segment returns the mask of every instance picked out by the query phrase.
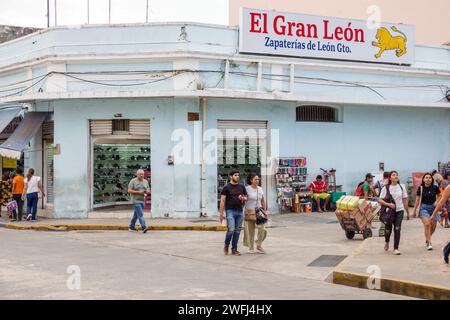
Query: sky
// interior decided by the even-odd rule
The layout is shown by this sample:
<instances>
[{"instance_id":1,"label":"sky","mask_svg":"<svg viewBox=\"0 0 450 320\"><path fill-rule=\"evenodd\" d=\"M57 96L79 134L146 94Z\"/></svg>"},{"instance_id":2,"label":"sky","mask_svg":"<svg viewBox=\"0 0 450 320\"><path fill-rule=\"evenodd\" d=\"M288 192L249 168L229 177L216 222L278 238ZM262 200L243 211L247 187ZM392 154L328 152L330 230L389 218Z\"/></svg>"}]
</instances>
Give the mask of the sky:
<instances>
[{"instance_id":1,"label":"sky","mask_svg":"<svg viewBox=\"0 0 450 320\"><path fill-rule=\"evenodd\" d=\"M179 21L200 22L206 23L228 25L228 0L148 0L149 7L148 14L149 22ZM147 0L89 0L89 24L96 24L109 23L109 1L111 1L111 23L146 23L146 6ZM47 27L47 0L0 0L0 25L7 25L37 27L43 28ZM88 0L56 0L56 25L74 25L87 23L87 7ZM55 26L55 0L50 0L50 26Z\"/></svg>"}]
</instances>

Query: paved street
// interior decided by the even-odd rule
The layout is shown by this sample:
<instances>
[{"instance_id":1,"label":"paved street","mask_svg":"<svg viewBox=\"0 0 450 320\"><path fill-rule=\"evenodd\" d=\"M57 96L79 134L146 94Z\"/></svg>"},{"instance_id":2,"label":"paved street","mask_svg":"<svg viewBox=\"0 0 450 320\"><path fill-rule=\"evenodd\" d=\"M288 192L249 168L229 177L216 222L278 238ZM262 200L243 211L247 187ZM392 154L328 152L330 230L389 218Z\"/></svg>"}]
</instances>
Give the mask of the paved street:
<instances>
[{"instance_id":1,"label":"paved street","mask_svg":"<svg viewBox=\"0 0 450 320\"><path fill-rule=\"evenodd\" d=\"M310 263L321 255L349 255L362 241L360 236L351 241L347 240L332 214L308 216L292 215L274 218L265 244L268 254L244 254L240 257L222 255L223 232L167 231L157 231L146 234L121 231L83 231L61 232L19 231L0 228L0 298L5 299L219 299L406 299L396 295L335 285L325 281L334 267L309 267ZM81 286L79 290L68 290L67 283L70 274L66 273L68 266L79 266L81 275Z\"/></svg>"}]
</instances>

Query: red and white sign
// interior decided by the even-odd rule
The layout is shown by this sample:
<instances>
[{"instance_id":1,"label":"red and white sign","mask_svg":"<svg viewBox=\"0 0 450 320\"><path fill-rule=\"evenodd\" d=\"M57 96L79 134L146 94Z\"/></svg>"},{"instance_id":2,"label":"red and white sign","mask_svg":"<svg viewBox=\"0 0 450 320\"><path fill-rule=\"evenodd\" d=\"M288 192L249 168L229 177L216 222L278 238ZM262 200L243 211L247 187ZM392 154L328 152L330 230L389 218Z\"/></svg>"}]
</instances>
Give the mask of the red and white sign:
<instances>
[{"instance_id":1,"label":"red and white sign","mask_svg":"<svg viewBox=\"0 0 450 320\"><path fill-rule=\"evenodd\" d=\"M414 61L415 39L415 27L410 25L381 23L377 25L370 21L335 18L255 9L241 8L241 12L239 36L239 52L244 53L249 53L332 59L388 63L411 65Z\"/></svg>"}]
</instances>

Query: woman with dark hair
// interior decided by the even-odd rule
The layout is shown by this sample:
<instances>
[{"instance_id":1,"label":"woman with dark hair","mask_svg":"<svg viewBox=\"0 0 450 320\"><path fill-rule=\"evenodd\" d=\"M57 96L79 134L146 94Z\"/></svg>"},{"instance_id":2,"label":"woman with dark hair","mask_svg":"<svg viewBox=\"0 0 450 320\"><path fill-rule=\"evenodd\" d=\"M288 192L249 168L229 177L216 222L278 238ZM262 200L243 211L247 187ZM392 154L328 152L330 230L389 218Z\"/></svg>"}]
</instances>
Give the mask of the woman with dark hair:
<instances>
[{"instance_id":1,"label":"woman with dark hair","mask_svg":"<svg viewBox=\"0 0 450 320\"><path fill-rule=\"evenodd\" d=\"M1 218L1 214L2 206L6 206L9 201L11 201L12 197L12 186L9 175L5 173L5 174L2 175L2 179L0 182L0 216Z\"/></svg>"},{"instance_id":2,"label":"woman with dark hair","mask_svg":"<svg viewBox=\"0 0 450 320\"><path fill-rule=\"evenodd\" d=\"M27 200L27 207L28 215L26 220L28 221L31 219L32 223L36 221L36 216L39 197L39 190L44 198L45 194L43 190L41 181L40 177L34 175L35 171L31 167L28 171L24 186L22 197L22 200L25 201L25 195Z\"/></svg>"},{"instance_id":3,"label":"woman with dark hair","mask_svg":"<svg viewBox=\"0 0 450 320\"><path fill-rule=\"evenodd\" d=\"M257 208L261 208L267 213L266 203L264 197L264 193L262 187L259 186L260 180L259 176L254 173L250 173L247 177L247 184L246 188L247 194L247 199L244 210L251 210L256 212ZM250 220L244 220L244 246L249 247L249 253L255 253L254 249L255 239L255 234L257 230L256 246L256 250L261 253L266 253L262 247L262 243L265 239L267 235L267 231L265 228L264 224L256 224L256 221Z\"/></svg>"},{"instance_id":4,"label":"woman with dark hair","mask_svg":"<svg viewBox=\"0 0 450 320\"><path fill-rule=\"evenodd\" d=\"M440 214L441 218L440 223L444 228L444 222L445 224L445 228L450 228L449 219L449 203L448 201L442 206L442 210ZM449 171L444 174L444 178L440 185L440 190L442 195L446 188L450 183L450 171Z\"/></svg>"},{"instance_id":5,"label":"woman with dark hair","mask_svg":"<svg viewBox=\"0 0 450 320\"><path fill-rule=\"evenodd\" d=\"M392 230L394 226L394 255L400 255L399 246L400 240L401 226L405 210L407 214L407 221L410 217L408 202L408 197L405 189L401 186L399 180L397 171L391 171L389 174L389 180L387 185L382 189L380 194L379 203L384 206L396 211L395 212L393 219L390 223L386 223L385 230L385 245L384 247L385 251L389 251L389 246L390 238ZM385 201L389 194L393 199L395 203L390 203Z\"/></svg>"},{"instance_id":6,"label":"woman with dark hair","mask_svg":"<svg viewBox=\"0 0 450 320\"><path fill-rule=\"evenodd\" d=\"M436 230L437 220L440 219L438 216L434 219L431 219L437 201L440 196L440 189L435 185L433 175L427 172L422 178L422 182L420 186L417 191L417 195L414 208L414 218L418 217L417 216L417 208L419 211L419 218L421 219L424 226L424 230L426 242L426 250L432 250L431 237Z\"/></svg>"}]
</instances>

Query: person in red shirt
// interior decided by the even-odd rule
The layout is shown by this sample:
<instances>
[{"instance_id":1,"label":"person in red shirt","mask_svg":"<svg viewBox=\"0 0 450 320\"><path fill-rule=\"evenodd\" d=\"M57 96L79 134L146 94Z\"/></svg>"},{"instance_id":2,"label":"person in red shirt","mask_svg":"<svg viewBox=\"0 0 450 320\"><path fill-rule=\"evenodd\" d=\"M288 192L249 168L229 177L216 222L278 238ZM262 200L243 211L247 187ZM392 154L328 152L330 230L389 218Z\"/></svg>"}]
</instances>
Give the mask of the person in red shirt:
<instances>
[{"instance_id":1,"label":"person in red shirt","mask_svg":"<svg viewBox=\"0 0 450 320\"><path fill-rule=\"evenodd\" d=\"M329 193L327 193L327 187L326 182L322 180L322 176L318 175L314 181L310 184L309 189L311 191L313 191L313 198L316 200L318 210L320 213L325 212L331 197ZM324 207L324 209L322 209L320 203L321 199L325 200Z\"/></svg>"}]
</instances>

